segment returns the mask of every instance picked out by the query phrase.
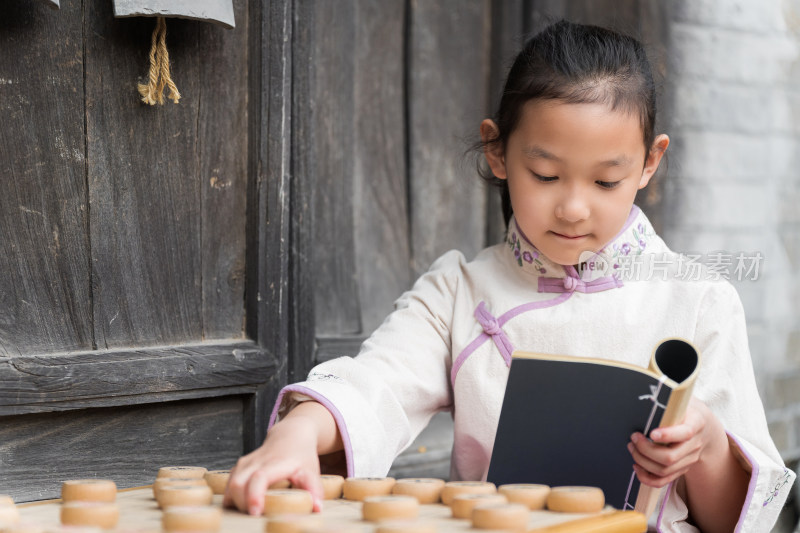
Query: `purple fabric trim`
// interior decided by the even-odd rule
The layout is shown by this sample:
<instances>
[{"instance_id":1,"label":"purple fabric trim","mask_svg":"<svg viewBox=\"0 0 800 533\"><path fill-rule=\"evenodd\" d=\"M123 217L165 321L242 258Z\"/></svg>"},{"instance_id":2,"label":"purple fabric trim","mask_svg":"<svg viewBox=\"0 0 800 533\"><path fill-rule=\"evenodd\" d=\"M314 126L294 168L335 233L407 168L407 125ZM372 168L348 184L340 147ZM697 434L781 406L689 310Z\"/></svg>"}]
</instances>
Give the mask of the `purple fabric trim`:
<instances>
[{"instance_id":1,"label":"purple fabric trim","mask_svg":"<svg viewBox=\"0 0 800 533\"><path fill-rule=\"evenodd\" d=\"M451 370L451 386L454 386L456 375L467 358L481 345L490 337L486 333L481 333L461 352L455 361Z\"/></svg>"},{"instance_id":2,"label":"purple fabric trim","mask_svg":"<svg viewBox=\"0 0 800 533\"><path fill-rule=\"evenodd\" d=\"M747 511L754 496L757 483L759 469L758 464L750 455L735 436L728 432L726 432L729 438L734 441L750 464L752 469L751 476L745 501L735 528L734 533L740 533ZM666 496L657 520L656 529L658 533L662 533L661 526L663 515L671 489L672 483L670 483L666 492Z\"/></svg>"},{"instance_id":3,"label":"purple fabric trim","mask_svg":"<svg viewBox=\"0 0 800 533\"><path fill-rule=\"evenodd\" d=\"M345 421L339 410L325 397L312 389L299 385L290 385L283 388L280 392L270 417L268 428L273 427L280 406L284 396L288 392L295 392L303 394L310 397L327 408L334 418L342 438L347 466L347 473L348 477L354 477L354 472L353 455L351 442Z\"/></svg>"},{"instance_id":4,"label":"purple fabric trim","mask_svg":"<svg viewBox=\"0 0 800 533\"><path fill-rule=\"evenodd\" d=\"M726 432L729 438L734 441L751 466L751 474L750 481L748 485L748 490L743 507L738 520L734 533L740 532L746 515L755 493L759 472L759 468L758 464L748 452L738 439L733 434Z\"/></svg>"},{"instance_id":5,"label":"purple fabric trim","mask_svg":"<svg viewBox=\"0 0 800 533\"><path fill-rule=\"evenodd\" d=\"M547 300L532 302L518 306L505 313L496 319L498 327L501 327L510 320L523 313L533 310L551 307L559 304L567 300L572 296L573 292L565 292L554 298ZM454 386L457 374L463 364L470 355L490 337L485 333L481 333L460 353L453 364L451 371L451 385Z\"/></svg>"},{"instance_id":6,"label":"purple fabric trim","mask_svg":"<svg viewBox=\"0 0 800 533\"><path fill-rule=\"evenodd\" d=\"M563 278L552 278L538 277L538 292L558 293L571 292L593 293L615 288L623 287L623 283L615 276L607 276L588 281L584 281L577 277L568 275Z\"/></svg>"},{"instance_id":7,"label":"purple fabric trim","mask_svg":"<svg viewBox=\"0 0 800 533\"><path fill-rule=\"evenodd\" d=\"M665 507L666 507L666 503L672 488L674 481L668 484L665 493L665 495L662 500L661 507L657 520L656 525L656 533L662 533L661 526L662 521Z\"/></svg>"},{"instance_id":8,"label":"purple fabric trim","mask_svg":"<svg viewBox=\"0 0 800 533\"><path fill-rule=\"evenodd\" d=\"M481 300L474 313L475 318L482 326L485 334L491 337L504 359L507 366L510 366L512 357L513 346L505 333L500 327L496 318L487 310L485 302Z\"/></svg>"}]
</instances>

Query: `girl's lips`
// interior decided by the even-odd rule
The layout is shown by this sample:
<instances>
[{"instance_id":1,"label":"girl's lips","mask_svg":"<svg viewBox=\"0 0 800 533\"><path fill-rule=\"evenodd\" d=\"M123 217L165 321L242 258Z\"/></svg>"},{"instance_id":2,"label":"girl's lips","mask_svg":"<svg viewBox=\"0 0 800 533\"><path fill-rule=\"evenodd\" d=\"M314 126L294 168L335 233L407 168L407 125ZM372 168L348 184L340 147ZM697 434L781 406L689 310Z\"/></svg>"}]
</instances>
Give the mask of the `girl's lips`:
<instances>
[{"instance_id":1,"label":"girl's lips","mask_svg":"<svg viewBox=\"0 0 800 533\"><path fill-rule=\"evenodd\" d=\"M573 235L575 236L569 235L561 234L557 232L550 232L552 233L556 236L562 238L571 240L575 240L583 238L587 236L588 235Z\"/></svg>"}]
</instances>

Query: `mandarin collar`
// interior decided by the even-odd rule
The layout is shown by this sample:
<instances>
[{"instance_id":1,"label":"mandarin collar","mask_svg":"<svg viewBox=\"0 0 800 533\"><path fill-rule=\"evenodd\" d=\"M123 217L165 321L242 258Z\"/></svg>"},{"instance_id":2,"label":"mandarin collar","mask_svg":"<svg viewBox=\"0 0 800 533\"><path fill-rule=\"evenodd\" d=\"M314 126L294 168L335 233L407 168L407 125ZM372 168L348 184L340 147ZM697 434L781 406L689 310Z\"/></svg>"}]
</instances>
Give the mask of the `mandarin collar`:
<instances>
[{"instance_id":1,"label":"mandarin collar","mask_svg":"<svg viewBox=\"0 0 800 533\"><path fill-rule=\"evenodd\" d=\"M573 266L563 266L552 261L539 251L524 234L517 224L514 216L510 219L506 238L507 252L518 267L524 271L539 277L555 278L576 277L582 277ZM598 252L614 269L619 268L619 262L625 258L641 255L657 236L650 222L638 206L633 205L628 217L623 227L617 235Z\"/></svg>"}]
</instances>

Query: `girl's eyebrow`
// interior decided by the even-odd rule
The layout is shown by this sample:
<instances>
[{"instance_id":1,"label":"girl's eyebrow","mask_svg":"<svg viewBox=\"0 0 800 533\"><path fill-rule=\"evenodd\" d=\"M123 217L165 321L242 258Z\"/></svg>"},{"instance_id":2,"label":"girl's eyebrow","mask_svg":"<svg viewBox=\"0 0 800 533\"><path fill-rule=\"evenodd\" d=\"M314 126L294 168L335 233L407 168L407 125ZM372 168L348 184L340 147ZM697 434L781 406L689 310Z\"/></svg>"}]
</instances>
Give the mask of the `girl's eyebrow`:
<instances>
[{"instance_id":1,"label":"girl's eyebrow","mask_svg":"<svg viewBox=\"0 0 800 533\"><path fill-rule=\"evenodd\" d=\"M523 152L526 157L533 159L544 159L559 162L563 161L559 157L538 146L533 145L533 146L524 147ZM598 163L598 166L609 167L623 167L627 166L632 162L631 158L624 154L605 161Z\"/></svg>"},{"instance_id":2,"label":"girl's eyebrow","mask_svg":"<svg viewBox=\"0 0 800 533\"><path fill-rule=\"evenodd\" d=\"M598 165L606 167L622 167L630 165L632 159L626 155L623 154L609 160L603 161Z\"/></svg>"},{"instance_id":3,"label":"girl's eyebrow","mask_svg":"<svg viewBox=\"0 0 800 533\"><path fill-rule=\"evenodd\" d=\"M559 162L562 160L555 155L540 147L535 145L526 147L523 150L524 155L532 159L540 158Z\"/></svg>"}]
</instances>

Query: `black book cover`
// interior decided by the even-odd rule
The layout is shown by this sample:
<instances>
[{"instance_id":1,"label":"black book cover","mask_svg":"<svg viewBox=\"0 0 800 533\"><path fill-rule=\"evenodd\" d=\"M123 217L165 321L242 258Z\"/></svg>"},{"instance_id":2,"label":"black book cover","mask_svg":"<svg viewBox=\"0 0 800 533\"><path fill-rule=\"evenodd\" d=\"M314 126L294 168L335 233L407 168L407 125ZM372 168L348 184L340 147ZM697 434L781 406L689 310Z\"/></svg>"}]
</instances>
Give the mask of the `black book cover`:
<instances>
[{"instance_id":1,"label":"black book cover","mask_svg":"<svg viewBox=\"0 0 800 533\"><path fill-rule=\"evenodd\" d=\"M691 344L679 339L666 339L654 350L649 369L607 360L517 352L512 360L487 480L498 485L513 483L538 483L552 486L579 485L600 487L604 491L607 504L621 510L636 509L644 512L644 508L636 505L640 487L633 470L633 459L626 447L632 433L638 431L647 434L656 427L678 423L683 418L697 371L699 356ZM654 501L647 504L651 512Z\"/></svg>"}]
</instances>

